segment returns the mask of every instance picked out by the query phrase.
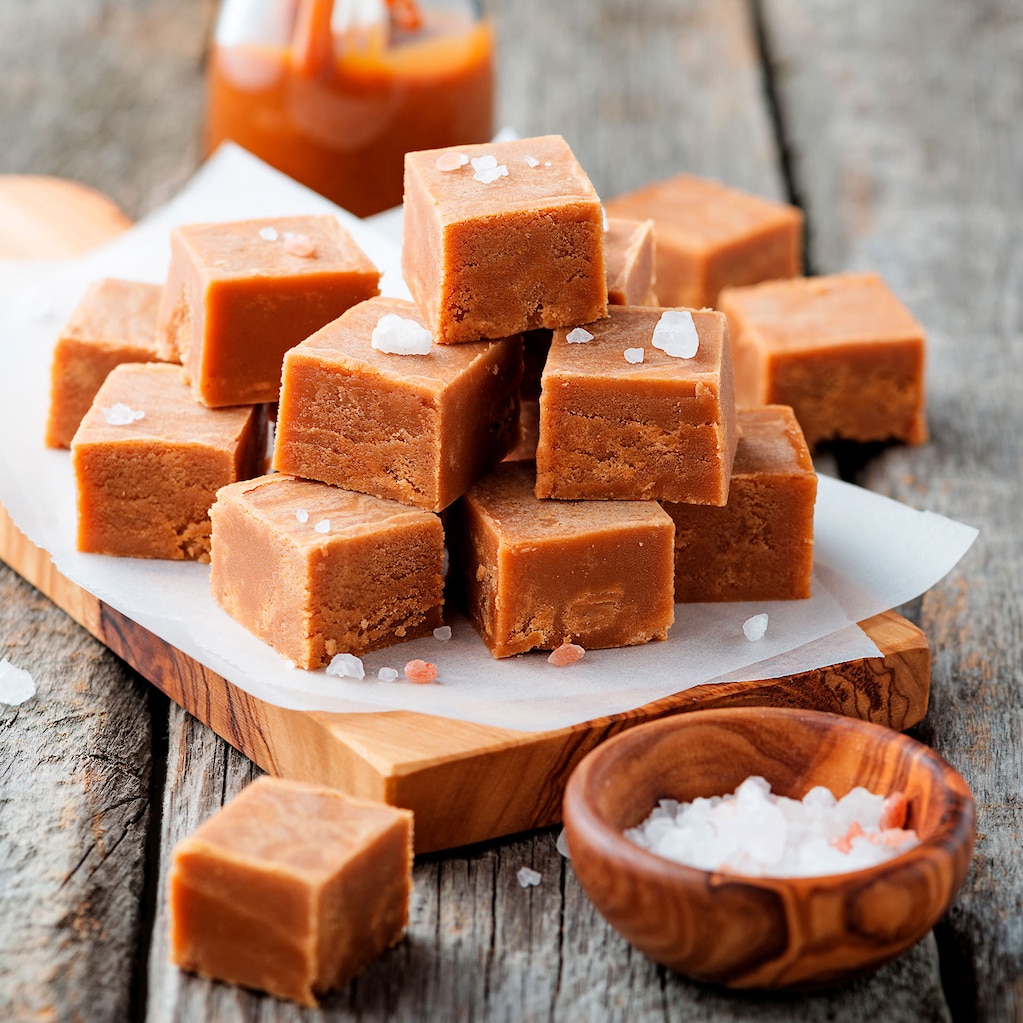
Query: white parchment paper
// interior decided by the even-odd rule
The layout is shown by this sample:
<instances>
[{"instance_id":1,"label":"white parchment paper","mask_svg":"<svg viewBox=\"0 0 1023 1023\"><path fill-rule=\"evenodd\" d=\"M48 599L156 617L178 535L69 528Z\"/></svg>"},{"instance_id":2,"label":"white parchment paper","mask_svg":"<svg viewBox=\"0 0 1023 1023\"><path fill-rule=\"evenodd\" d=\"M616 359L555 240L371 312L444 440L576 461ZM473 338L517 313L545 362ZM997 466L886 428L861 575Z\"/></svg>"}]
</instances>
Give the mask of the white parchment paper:
<instances>
[{"instance_id":1,"label":"white parchment paper","mask_svg":"<svg viewBox=\"0 0 1023 1023\"><path fill-rule=\"evenodd\" d=\"M90 282L108 275L162 282L169 262L169 228L181 223L322 212L334 212L383 272L383 293L409 297L401 277L396 216L358 220L235 147L221 148L176 199L109 245L72 261L0 261L0 487L0 499L18 527L50 556L65 576L259 699L288 707L353 712L404 709L504 727L532 730L551 729L626 710L707 681L768 678L880 653L855 622L917 597L947 573L973 542L977 530L934 514L917 511L864 490L822 476L817 503L814 596L808 601L676 606L676 621L667 641L629 649L588 652L583 660L565 669L553 668L539 652L495 662L465 619L449 614L454 636L446 643L429 637L367 655L365 681L344 680L295 669L221 611L209 595L207 565L90 556L75 551L75 497L69 454L43 447L52 348L57 333ZM376 680L379 667L401 667L414 657L438 664L439 683L425 686ZM742 621L762 611L770 615L766 637L754 643L745 639Z\"/></svg>"}]
</instances>

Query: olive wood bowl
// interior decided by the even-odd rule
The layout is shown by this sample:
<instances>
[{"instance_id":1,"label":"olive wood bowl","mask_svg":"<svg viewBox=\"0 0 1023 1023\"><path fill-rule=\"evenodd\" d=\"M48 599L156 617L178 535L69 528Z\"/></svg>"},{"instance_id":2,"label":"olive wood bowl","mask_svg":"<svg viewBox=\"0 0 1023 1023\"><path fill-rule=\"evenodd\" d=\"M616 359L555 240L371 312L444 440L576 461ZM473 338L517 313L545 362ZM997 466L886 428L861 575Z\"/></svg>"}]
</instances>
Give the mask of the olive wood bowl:
<instances>
[{"instance_id":1,"label":"olive wood bowl","mask_svg":"<svg viewBox=\"0 0 1023 1023\"><path fill-rule=\"evenodd\" d=\"M582 886L601 914L627 941L655 961L698 980L738 988L820 987L844 982L895 958L929 931L947 909L966 876L975 840L974 797L959 774L927 746L881 726L835 714L782 708L736 708L688 713L637 727L597 747L573 771L564 797L564 822L573 866ZM791 878L751 877L692 868L656 855L624 838L623 831L642 822L662 797L685 801L733 792L750 774L766 777L776 794L799 798L816 785L828 786L838 798L857 785L885 795L901 790L908 799L907 827L918 831L920 845L881 865L837 875Z\"/></svg>"}]
</instances>

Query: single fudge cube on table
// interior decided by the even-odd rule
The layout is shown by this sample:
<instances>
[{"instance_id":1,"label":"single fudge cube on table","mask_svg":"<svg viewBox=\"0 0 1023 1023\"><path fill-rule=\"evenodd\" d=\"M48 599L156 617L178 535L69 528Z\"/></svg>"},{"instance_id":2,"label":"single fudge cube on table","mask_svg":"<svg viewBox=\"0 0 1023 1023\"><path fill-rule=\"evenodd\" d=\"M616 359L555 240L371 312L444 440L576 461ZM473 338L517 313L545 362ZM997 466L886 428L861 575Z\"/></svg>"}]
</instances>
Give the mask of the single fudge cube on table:
<instances>
[{"instance_id":1,"label":"single fudge cube on table","mask_svg":"<svg viewBox=\"0 0 1023 1023\"><path fill-rule=\"evenodd\" d=\"M783 405L737 409L739 433L727 504L723 507L661 502L675 524L675 602L752 601L799 599L810 597L813 556L813 520L817 479L806 442L791 409Z\"/></svg>"},{"instance_id":2,"label":"single fudge cube on table","mask_svg":"<svg viewBox=\"0 0 1023 1023\"><path fill-rule=\"evenodd\" d=\"M212 410L195 403L182 379L180 366L160 363L127 363L114 368L103 384L70 445L77 492L77 544L80 551L112 555L163 559L209 561L210 544L210 509L219 487L266 471L266 418L263 406L243 406Z\"/></svg>"},{"instance_id":3,"label":"single fudge cube on table","mask_svg":"<svg viewBox=\"0 0 1023 1023\"><path fill-rule=\"evenodd\" d=\"M792 407L810 446L835 437L860 442L896 440L916 445L928 439L925 418L925 331L879 276L872 273L851 273L767 283L752 287L729 289L722 294L721 307L728 317L733 345L737 400L741 405L784 404Z\"/></svg>"},{"instance_id":4,"label":"single fudge cube on table","mask_svg":"<svg viewBox=\"0 0 1023 1023\"><path fill-rule=\"evenodd\" d=\"M417 308L405 300L380 297L361 303L287 353L276 429L274 466L277 470L435 511L445 508L514 447L518 439L519 390L522 372L522 340L518 337L453 346L426 345L426 354L390 354L373 345L388 324L429 341Z\"/></svg>"},{"instance_id":5,"label":"single fudge cube on table","mask_svg":"<svg viewBox=\"0 0 1023 1023\"><path fill-rule=\"evenodd\" d=\"M636 645L665 638L673 619L673 523L656 502L552 502L537 499L533 493L534 468L529 462L504 462L448 511L447 527L453 585L470 618L491 654L498 659L534 649L552 650L567 642L594 649Z\"/></svg>"},{"instance_id":6,"label":"single fudge cube on table","mask_svg":"<svg viewBox=\"0 0 1023 1023\"><path fill-rule=\"evenodd\" d=\"M378 294L379 271L332 215L187 225L171 232L171 263L161 305L158 338L162 355L181 360L196 400L211 407L278 400L283 353L358 302Z\"/></svg>"},{"instance_id":7,"label":"single fudge cube on table","mask_svg":"<svg viewBox=\"0 0 1023 1023\"><path fill-rule=\"evenodd\" d=\"M723 315L713 311L667 310L611 306L609 318L570 331L556 330L542 377L536 491L540 498L599 500L665 500L716 505L725 505L736 444L735 407L727 326ZM678 354L672 336L691 342L690 357Z\"/></svg>"},{"instance_id":8,"label":"single fudge cube on table","mask_svg":"<svg viewBox=\"0 0 1023 1023\"><path fill-rule=\"evenodd\" d=\"M609 217L652 219L656 226L657 247L656 274L658 300L664 306L716 306L719 292L725 286L750 284L770 279L792 277L802 272L802 214L798 208L766 199L698 177L683 174L618 197L605 204Z\"/></svg>"},{"instance_id":9,"label":"single fudge cube on table","mask_svg":"<svg viewBox=\"0 0 1023 1023\"><path fill-rule=\"evenodd\" d=\"M162 290L162 285L110 278L91 284L58 336L51 367L51 399L45 441L48 447L67 448L101 385L112 368L122 363L159 361L156 340L157 317Z\"/></svg>"},{"instance_id":10,"label":"single fudge cube on table","mask_svg":"<svg viewBox=\"0 0 1023 1023\"><path fill-rule=\"evenodd\" d=\"M619 305L635 305L654 306L658 305L655 290L655 226L652 220L631 220L616 218L608 218L605 236L605 256L609 303Z\"/></svg>"},{"instance_id":11,"label":"single fudge cube on table","mask_svg":"<svg viewBox=\"0 0 1023 1023\"><path fill-rule=\"evenodd\" d=\"M436 341L441 344L505 337L526 330L584 323L606 315L607 296L603 241L603 212L596 191L563 138L552 136L411 153L405 157L404 237L401 257L405 280Z\"/></svg>"},{"instance_id":12,"label":"single fudge cube on table","mask_svg":"<svg viewBox=\"0 0 1023 1023\"><path fill-rule=\"evenodd\" d=\"M215 600L229 615L300 668L315 669L329 663L337 653L360 654L429 633L442 624L443 592L443 531L438 515L389 501L277 473L222 488L212 509L213 537L210 586Z\"/></svg>"},{"instance_id":13,"label":"single fudge cube on table","mask_svg":"<svg viewBox=\"0 0 1023 1023\"><path fill-rule=\"evenodd\" d=\"M262 776L174 847L168 881L171 960L183 969L315 1007L318 995L343 984L401 938L407 921L412 861L412 812L385 804L355 799L333 789Z\"/></svg>"}]
</instances>

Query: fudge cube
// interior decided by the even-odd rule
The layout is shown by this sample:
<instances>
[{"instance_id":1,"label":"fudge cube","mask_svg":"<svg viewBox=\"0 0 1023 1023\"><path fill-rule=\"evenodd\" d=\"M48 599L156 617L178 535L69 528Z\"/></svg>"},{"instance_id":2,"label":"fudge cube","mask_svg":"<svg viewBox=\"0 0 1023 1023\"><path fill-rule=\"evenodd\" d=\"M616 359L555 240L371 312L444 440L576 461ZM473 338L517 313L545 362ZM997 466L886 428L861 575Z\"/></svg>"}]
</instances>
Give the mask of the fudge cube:
<instances>
[{"instance_id":1,"label":"fudge cube","mask_svg":"<svg viewBox=\"0 0 1023 1023\"><path fill-rule=\"evenodd\" d=\"M120 363L159 361L156 340L157 317L162 289L161 285L111 278L91 284L58 336L51 367L51 400L45 438L46 446L67 448L101 385L110 371Z\"/></svg>"},{"instance_id":2,"label":"fudge cube","mask_svg":"<svg viewBox=\"0 0 1023 1023\"><path fill-rule=\"evenodd\" d=\"M451 559L451 578L469 617L493 657L502 658L534 649L552 650L569 641L585 648L624 647L664 638L673 620L673 523L656 502L554 502L538 500L533 493L534 467L528 462L504 462L449 509L447 533Z\"/></svg>"},{"instance_id":3,"label":"fudge cube","mask_svg":"<svg viewBox=\"0 0 1023 1023\"><path fill-rule=\"evenodd\" d=\"M329 663L337 653L361 653L428 634L442 623L443 591L443 529L435 514L324 484L280 474L273 474L222 488L212 509L213 535L210 588L216 601L229 615L300 668L312 670Z\"/></svg>"},{"instance_id":4,"label":"fudge cube","mask_svg":"<svg viewBox=\"0 0 1023 1023\"><path fill-rule=\"evenodd\" d=\"M675 523L675 583L675 602L758 601L808 598L811 593L813 554L813 519L817 479L805 439L791 409L783 405L737 409L739 433L727 504L722 507L663 502L663 507Z\"/></svg>"},{"instance_id":5,"label":"fudge cube","mask_svg":"<svg viewBox=\"0 0 1023 1023\"><path fill-rule=\"evenodd\" d=\"M406 155L402 262L405 281L438 344L504 337L529 329L584 323L605 316L607 299L603 241L603 212L596 192L565 141L557 135L443 150L418 151Z\"/></svg>"},{"instance_id":6,"label":"fudge cube","mask_svg":"<svg viewBox=\"0 0 1023 1023\"><path fill-rule=\"evenodd\" d=\"M423 320L410 301L379 297L358 305L286 354L274 452L275 469L431 510L444 509L517 444L519 392L522 372L522 340L518 337L454 346L429 345L427 354L390 354L374 346L372 338L390 323L400 331L423 331Z\"/></svg>"},{"instance_id":7,"label":"fudge cube","mask_svg":"<svg viewBox=\"0 0 1023 1023\"><path fill-rule=\"evenodd\" d=\"M925 416L925 331L876 273L851 273L768 283L753 287L729 289L722 294L721 307L728 317L733 345L737 399L740 405L783 404L792 406L810 447L833 437L863 442L893 439L916 445L927 440Z\"/></svg>"},{"instance_id":8,"label":"fudge cube","mask_svg":"<svg viewBox=\"0 0 1023 1023\"><path fill-rule=\"evenodd\" d=\"M656 277L658 298L663 306L716 306L719 292L724 286L751 284L770 279L792 277L802 272L802 213L797 207L767 200L698 176L680 175L616 198L605 204L609 217L652 219L657 227Z\"/></svg>"},{"instance_id":9,"label":"fudge cube","mask_svg":"<svg viewBox=\"0 0 1023 1023\"><path fill-rule=\"evenodd\" d=\"M605 236L605 260L609 303L619 305L638 305L653 306L657 305L655 290L655 226L652 220L632 220L617 218L608 218Z\"/></svg>"},{"instance_id":10,"label":"fudge cube","mask_svg":"<svg viewBox=\"0 0 1023 1023\"><path fill-rule=\"evenodd\" d=\"M736 444L735 407L727 326L723 315L713 311L667 310L611 306L609 318L570 331L556 330L542 377L536 488L536 497L565 499L664 500L717 505L725 505ZM679 353L671 339L679 331L696 346L691 358Z\"/></svg>"},{"instance_id":11,"label":"fudge cube","mask_svg":"<svg viewBox=\"0 0 1023 1023\"><path fill-rule=\"evenodd\" d=\"M266 415L261 405L212 410L194 402L181 376L181 366L158 363L127 363L112 369L72 441L71 452L77 491L77 544L80 551L131 557L208 561L210 546L210 509L219 487L266 471Z\"/></svg>"},{"instance_id":12,"label":"fudge cube","mask_svg":"<svg viewBox=\"0 0 1023 1023\"><path fill-rule=\"evenodd\" d=\"M412 860L412 812L385 804L352 798L330 788L261 776L174 848L168 880L171 960L183 969L315 1007L319 995L346 982L402 937L407 922Z\"/></svg>"},{"instance_id":13,"label":"fudge cube","mask_svg":"<svg viewBox=\"0 0 1023 1023\"><path fill-rule=\"evenodd\" d=\"M379 293L379 272L333 216L284 217L228 223L196 224L175 228L171 234L171 263L160 309L158 340L162 357L181 360L196 400L211 407L278 400L283 353L354 305Z\"/></svg>"}]
</instances>

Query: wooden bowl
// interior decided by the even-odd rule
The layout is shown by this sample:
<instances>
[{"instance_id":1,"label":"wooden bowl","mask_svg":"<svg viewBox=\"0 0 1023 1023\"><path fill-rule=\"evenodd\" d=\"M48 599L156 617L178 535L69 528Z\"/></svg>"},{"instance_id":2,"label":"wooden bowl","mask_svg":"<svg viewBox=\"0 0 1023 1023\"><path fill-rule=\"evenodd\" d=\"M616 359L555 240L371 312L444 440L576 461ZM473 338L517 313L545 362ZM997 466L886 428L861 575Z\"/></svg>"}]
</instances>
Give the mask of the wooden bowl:
<instances>
[{"instance_id":1,"label":"wooden bowl","mask_svg":"<svg viewBox=\"0 0 1023 1023\"><path fill-rule=\"evenodd\" d=\"M838 715L781 708L737 708L688 713L637 727L600 745L581 762L569 780L564 799L564 822L573 865L583 887L601 914L626 940L657 962L699 980L737 988L817 987L846 981L893 959L926 934L947 909L963 881L971 858L975 833L974 801L962 777L928 747L887 728ZM622 831L642 822L662 797L683 800L731 793L749 775L763 775L777 794L800 798L814 785L826 785L839 798L858 784L883 795L902 790L909 802L907 826L917 831L921 845L881 865L843 874L806 878L760 878L706 871L665 859L628 841Z\"/></svg>"}]
</instances>

